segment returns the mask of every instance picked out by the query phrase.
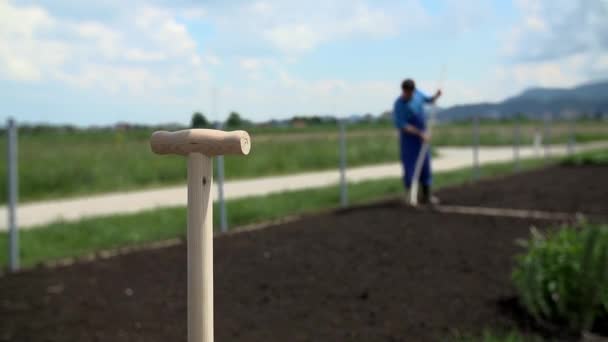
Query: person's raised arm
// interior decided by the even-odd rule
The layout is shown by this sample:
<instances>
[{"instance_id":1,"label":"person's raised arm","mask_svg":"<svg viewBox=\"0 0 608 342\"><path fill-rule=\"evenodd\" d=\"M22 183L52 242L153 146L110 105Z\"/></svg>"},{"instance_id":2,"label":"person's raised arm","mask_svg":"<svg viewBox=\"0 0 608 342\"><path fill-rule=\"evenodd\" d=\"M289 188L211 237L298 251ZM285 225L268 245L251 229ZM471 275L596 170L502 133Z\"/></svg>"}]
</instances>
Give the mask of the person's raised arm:
<instances>
[{"instance_id":1,"label":"person's raised arm","mask_svg":"<svg viewBox=\"0 0 608 342\"><path fill-rule=\"evenodd\" d=\"M434 103L440 96L441 98L442 92L439 88L433 96L424 96L425 100L425 102L430 103Z\"/></svg>"}]
</instances>

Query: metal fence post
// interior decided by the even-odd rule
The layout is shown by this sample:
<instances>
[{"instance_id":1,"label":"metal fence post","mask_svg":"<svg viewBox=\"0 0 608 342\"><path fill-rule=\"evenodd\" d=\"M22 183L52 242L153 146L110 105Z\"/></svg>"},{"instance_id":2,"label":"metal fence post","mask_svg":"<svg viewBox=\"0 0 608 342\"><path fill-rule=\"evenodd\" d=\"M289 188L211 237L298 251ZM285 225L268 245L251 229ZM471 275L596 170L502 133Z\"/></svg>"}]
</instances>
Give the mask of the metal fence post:
<instances>
[{"instance_id":1,"label":"metal fence post","mask_svg":"<svg viewBox=\"0 0 608 342\"><path fill-rule=\"evenodd\" d=\"M543 141L544 143L544 157L546 158L550 157L551 153L551 147L550 145L552 141L551 134L551 129L552 121L551 114L546 112L545 117L545 125Z\"/></svg>"},{"instance_id":2,"label":"metal fence post","mask_svg":"<svg viewBox=\"0 0 608 342\"><path fill-rule=\"evenodd\" d=\"M9 118L7 124L7 152L8 198L8 216L9 238L9 266L11 271L16 271L20 268L19 253L19 240L16 214L18 198L18 167L17 132L17 126L15 122L12 118Z\"/></svg>"},{"instance_id":3,"label":"metal fence post","mask_svg":"<svg viewBox=\"0 0 608 342\"><path fill-rule=\"evenodd\" d=\"M533 142L534 156L537 158L541 157L540 156L540 151L542 143L542 135L540 132L539 128L535 128L534 133Z\"/></svg>"},{"instance_id":4,"label":"metal fence post","mask_svg":"<svg viewBox=\"0 0 608 342\"><path fill-rule=\"evenodd\" d=\"M479 179L479 145L480 141L479 130L479 116L475 115L473 118L473 172L472 176L474 181Z\"/></svg>"},{"instance_id":5,"label":"metal fence post","mask_svg":"<svg viewBox=\"0 0 608 342\"><path fill-rule=\"evenodd\" d=\"M346 177L347 150L346 147L346 124L344 120L339 120L339 126L340 134L339 132L340 148L340 202L342 207L348 206L348 189Z\"/></svg>"},{"instance_id":6,"label":"metal fence post","mask_svg":"<svg viewBox=\"0 0 608 342\"><path fill-rule=\"evenodd\" d=\"M571 155L575 153L576 145L576 117L573 115L574 116L570 117L569 124L569 131L568 148L568 152L567 150L568 155Z\"/></svg>"},{"instance_id":7,"label":"metal fence post","mask_svg":"<svg viewBox=\"0 0 608 342\"><path fill-rule=\"evenodd\" d=\"M216 180L218 192L218 197L220 216L220 232L227 232L228 230L227 208L226 207L224 195L224 155L220 155L216 157L216 163L217 171ZM222 123L217 123L217 129L222 131Z\"/></svg>"},{"instance_id":8,"label":"metal fence post","mask_svg":"<svg viewBox=\"0 0 608 342\"><path fill-rule=\"evenodd\" d=\"M520 135L521 134L520 129L520 124L518 119L517 118L514 124L514 142L513 146L514 152L514 166L515 170L519 170L520 167L519 162L520 157L519 155Z\"/></svg>"}]
</instances>

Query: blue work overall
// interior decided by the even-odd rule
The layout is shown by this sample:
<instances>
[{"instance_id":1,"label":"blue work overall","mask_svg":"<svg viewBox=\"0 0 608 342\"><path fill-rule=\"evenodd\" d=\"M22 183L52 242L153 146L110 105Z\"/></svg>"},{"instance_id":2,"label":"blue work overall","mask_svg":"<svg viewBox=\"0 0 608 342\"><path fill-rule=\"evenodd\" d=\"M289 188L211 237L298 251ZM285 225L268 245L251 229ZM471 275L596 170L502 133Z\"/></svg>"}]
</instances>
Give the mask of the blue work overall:
<instances>
[{"instance_id":1,"label":"blue work overall","mask_svg":"<svg viewBox=\"0 0 608 342\"><path fill-rule=\"evenodd\" d=\"M404 171L403 180L405 188L409 189L412 184L414 171L416 166L417 159L421 149L423 142L419 136L405 132L404 129L407 125L411 125L422 131L426 131L426 115L424 109L425 103L432 102L432 98L425 95L416 89L409 101L404 100L401 96L395 101L393 113L395 126L399 130L400 144L400 155ZM430 187L432 183L432 176L430 158L430 148L424 159L419 180L421 185Z\"/></svg>"}]
</instances>

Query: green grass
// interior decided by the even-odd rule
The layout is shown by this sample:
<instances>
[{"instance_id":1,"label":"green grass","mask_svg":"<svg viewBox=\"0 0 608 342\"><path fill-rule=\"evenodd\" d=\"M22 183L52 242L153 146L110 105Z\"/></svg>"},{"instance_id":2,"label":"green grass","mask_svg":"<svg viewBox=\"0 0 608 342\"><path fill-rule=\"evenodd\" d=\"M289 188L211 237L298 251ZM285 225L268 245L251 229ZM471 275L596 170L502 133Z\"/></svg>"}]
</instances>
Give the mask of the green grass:
<instances>
[{"instance_id":1,"label":"green grass","mask_svg":"<svg viewBox=\"0 0 608 342\"><path fill-rule=\"evenodd\" d=\"M608 150L603 150L605 151L595 152L594 151L588 152L580 153L564 159L563 164L568 165L608 165Z\"/></svg>"},{"instance_id":2,"label":"green grass","mask_svg":"<svg viewBox=\"0 0 608 342\"><path fill-rule=\"evenodd\" d=\"M312 125L305 127L293 127L289 126L283 127L249 127L243 128L253 135L264 134L292 134L324 133L336 130L337 123L328 123ZM348 124L349 131L360 131L381 130L392 129L393 125L391 121L382 121L380 122L365 122Z\"/></svg>"},{"instance_id":3,"label":"green grass","mask_svg":"<svg viewBox=\"0 0 608 342\"><path fill-rule=\"evenodd\" d=\"M139 129L125 132L99 131L73 131L23 132L19 136L19 157L20 201L29 201L116 191L122 191L183 183L186 176L186 161L180 156L158 156L151 153L147 143L151 130ZM252 153L246 157L226 157L226 179L257 177L338 168L338 127L328 125L307 128L252 128ZM347 158L350 167L398 160L398 145L395 130L388 124L362 124L348 127ZM437 127L434 134L434 146L455 145L465 146L471 144L471 126L462 123ZM483 123L481 127L481 145L498 145L511 144L513 135L512 125L504 123ZM605 139L608 135L608 124L595 122L580 122L577 127L577 140L582 141ZM568 138L568 127L566 123L554 123L552 142L566 142ZM522 144L531 144L535 127L543 127L540 123L526 122L522 127ZM6 179L6 136L0 136L0 179ZM2 181L0 185L0 203L6 203L6 182Z\"/></svg>"},{"instance_id":4,"label":"green grass","mask_svg":"<svg viewBox=\"0 0 608 342\"><path fill-rule=\"evenodd\" d=\"M76 256L99 250L149 242L184 236L186 224L186 211L184 207L153 210L135 214L86 219L74 223L59 222L30 230L22 230L20 234L22 263L27 267L43 261L64 257ZM339 200L339 191L338 186L324 188L274 194L268 196L227 201L229 220L232 227L279 218L288 215L308 213L338 206ZM349 185L349 202L356 204L403 193L401 180L396 178L363 182ZM436 188L465 183L471 179L471 170L467 169L437 173L434 178ZM483 177L492 177L513 173L513 166L510 162L483 166ZM0 265L7 265L7 233L0 233ZM525 160L521 162L521 170L538 167L546 162L538 160Z\"/></svg>"},{"instance_id":5,"label":"green grass","mask_svg":"<svg viewBox=\"0 0 608 342\"><path fill-rule=\"evenodd\" d=\"M120 191L165 185L183 183L186 176L186 161L184 157L155 155L149 150L147 134L92 133L72 132L63 134L21 135L19 141L19 161L20 201L28 201L121 190ZM253 147L250 155L246 157L229 156L225 158L226 179L256 177L337 168L339 164L337 134L329 135L303 137L295 139L288 136L280 139L272 136L253 138ZM349 138L347 157L349 166L354 166L398 160L398 145L393 135L372 133ZM6 179L5 142L0 137L0 179ZM0 184L0 202L6 203L6 184L3 180Z\"/></svg>"},{"instance_id":6,"label":"green grass","mask_svg":"<svg viewBox=\"0 0 608 342\"><path fill-rule=\"evenodd\" d=\"M433 142L436 146L442 146L446 145L457 146L467 146L472 144L472 127L470 123L460 123L443 126L438 126L435 130ZM509 145L513 144L514 140L515 127L513 122L485 122L480 124L480 145ZM576 124L575 129L575 140L580 143L602 140L606 140L608 135L608 123L604 122L583 121ZM546 142L553 144L564 144L568 142L570 138L570 126L568 122L554 122L551 127L550 136L544 138ZM544 122L529 122L521 123L520 128L520 144L525 145L529 145L533 144L535 133L537 130L544 134Z\"/></svg>"}]
</instances>

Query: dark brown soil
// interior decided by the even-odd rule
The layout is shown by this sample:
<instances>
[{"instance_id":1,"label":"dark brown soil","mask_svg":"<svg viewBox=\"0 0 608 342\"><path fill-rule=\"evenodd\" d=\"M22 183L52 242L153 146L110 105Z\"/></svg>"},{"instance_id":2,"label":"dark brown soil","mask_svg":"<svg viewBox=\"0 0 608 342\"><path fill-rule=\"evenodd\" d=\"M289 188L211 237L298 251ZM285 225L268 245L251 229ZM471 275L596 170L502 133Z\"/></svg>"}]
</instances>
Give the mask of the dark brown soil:
<instances>
[{"instance_id":1,"label":"dark brown soil","mask_svg":"<svg viewBox=\"0 0 608 342\"><path fill-rule=\"evenodd\" d=\"M520 173L512 176L481 181L461 187L442 190L439 195L443 204L450 204L519 209L530 209L576 213L598 214L608 216L608 166L552 166L544 169Z\"/></svg>"},{"instance_id":2,"label":"dark brown soil","mask_svg":"<svg viewBox=\"0 0 608 342\"><path fill-rule=\"evenodd\" d=\"M514 240L528 237L530 225L548 226L554 223L518 219L435 213L431 211L407 209L396 203L388 202L376 206L314 216L268 229L221 236L215 239L216 341L433 341L445 339L457 332L478 332L487 327L501 328L522 327L522 321L505 310L504 302L515 295L509 279L514 256L519 250ZM0 341L186 341L186 257L184 244L172 247L138 252L114 258L56 269L38 269L0 277ZM546 172L533 173L541 177L553 177ZM569 169L556 171L570 176ZM583 183L590 182L590 177L582 177Z\"/></svg>"},{"instance_id":3,"label":"dark brown soil","mask_svg":"<svg viewBox=\"0 0 608 342\"><path fill-rule=\"evenodd\" d=\"M486 326L508 326L513 323L499 311L497 300L514 295L508 280L514 254L517 250L513 240L527 236L531 221L455 215L443 215L422 211L409 211L396 205L314 217L275 228L221 237L215 240L216 335L218 341L407 341L433 340L449 335L453 330L467 331ZM111 259L54 270L38 270L0 278L0 340L23 341L87 341L185 341L186 262L184 245L136 253Z\"/></svg>"}]
</instances>

